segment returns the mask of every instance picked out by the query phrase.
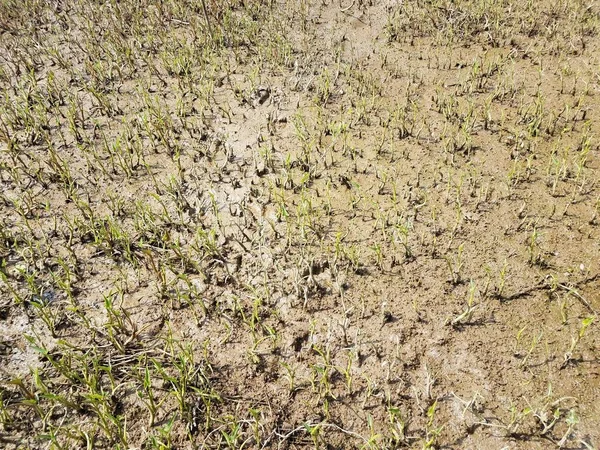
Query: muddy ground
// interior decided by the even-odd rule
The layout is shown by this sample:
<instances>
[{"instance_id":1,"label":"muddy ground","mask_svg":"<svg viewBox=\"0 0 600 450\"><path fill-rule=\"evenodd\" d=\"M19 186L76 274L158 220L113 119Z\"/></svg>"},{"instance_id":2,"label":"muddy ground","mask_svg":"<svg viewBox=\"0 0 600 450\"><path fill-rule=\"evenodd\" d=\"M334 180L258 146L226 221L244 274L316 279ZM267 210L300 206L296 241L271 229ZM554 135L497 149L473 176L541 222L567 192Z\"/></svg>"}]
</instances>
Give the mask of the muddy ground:
<instances>
[{"instance_id":1,"label":"muddy ground","mask_svg":"<svg viewBox=\"0 0 600 450\"><path fill-rule=\"evenodd\" d=\"M3 1L0 7L0 441L4 448L119 448L123 449L252 448L593 449L600 445L600 247L599 124L600 4L593 1L345 1L64 1Z\"/></svg>"}]
</instances>

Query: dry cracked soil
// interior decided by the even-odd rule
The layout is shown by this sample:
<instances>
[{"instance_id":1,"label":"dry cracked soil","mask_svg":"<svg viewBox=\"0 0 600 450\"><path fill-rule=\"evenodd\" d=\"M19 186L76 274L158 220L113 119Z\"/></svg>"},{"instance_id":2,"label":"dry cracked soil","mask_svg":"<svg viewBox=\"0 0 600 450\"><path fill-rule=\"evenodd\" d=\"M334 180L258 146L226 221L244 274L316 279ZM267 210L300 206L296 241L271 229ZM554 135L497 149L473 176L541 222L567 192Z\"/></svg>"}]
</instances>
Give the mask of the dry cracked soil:
<instances>
[{"instance_id":1,"label":"dry cracked soil","mask_svg":"<svg viewBox=\"0 0 600 450\"><path fill-rule=\"evenodd\" d=\"M431 0L106 0L0 1L0 445L8 449L260 449L397 449L594 449L600 447L600 154L600 5L597 1Z\"/></svg>"}]
</instances>

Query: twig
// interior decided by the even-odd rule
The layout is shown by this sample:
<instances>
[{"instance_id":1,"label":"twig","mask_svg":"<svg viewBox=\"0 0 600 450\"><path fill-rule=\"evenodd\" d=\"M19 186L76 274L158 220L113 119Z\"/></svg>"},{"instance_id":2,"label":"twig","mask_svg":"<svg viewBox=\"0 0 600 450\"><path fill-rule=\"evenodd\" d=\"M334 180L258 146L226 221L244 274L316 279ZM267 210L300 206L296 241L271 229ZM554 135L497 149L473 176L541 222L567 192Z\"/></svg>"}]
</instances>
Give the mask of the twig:
<instances>
[{"instance_id":1,"label":"twig","mask_svg":"<svg viewBox=\"0 0 600 450\"><path fill-rule=\"evenodd\" d=\"M212 31L212 27L210 21L208 13L206 6L205 0L201 0L203 11L205 18L207 26L211 39L212 40L214 41L214 36Z\"/></svg>"},{"instance_id":2,"label":"twig","mask_svg":"<svg viewBox=\"0 0 600 450\"><path fill-rule=\"evenodd\" d=\"M351 4L348 7L344 8L340 8L341 13L342 12L346 12L347 11L353 7L355 3L355 0L353 0Z\"/></svg>"},{"instance_id":3,"label":"twig","mask_svg":"<svg viewBox=\"0 0 600 450\"><path fill-rule=\"evenodd\" d=\"M574 289L560 283L556 285L564 290L565 290L570 294L571 294L583 304L590 311L595 315L598 316L598 314L589 302Z\"/></svg>"}]
</instances>

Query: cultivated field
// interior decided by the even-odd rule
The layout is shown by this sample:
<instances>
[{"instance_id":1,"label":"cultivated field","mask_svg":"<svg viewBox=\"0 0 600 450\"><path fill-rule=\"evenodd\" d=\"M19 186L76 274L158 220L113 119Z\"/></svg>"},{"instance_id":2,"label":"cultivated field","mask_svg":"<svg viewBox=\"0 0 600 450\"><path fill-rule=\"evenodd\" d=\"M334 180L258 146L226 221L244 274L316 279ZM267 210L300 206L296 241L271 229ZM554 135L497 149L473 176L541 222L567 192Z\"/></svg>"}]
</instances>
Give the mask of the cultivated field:
<instances>
[{"instance_id":1,"label":"cultivated field","mask_svg":"<svg viewBox=\"0 0 600 450\"><path fill-rule=\"evenodd\" d=\"M8 449L555 449L597 449L600 439L600 2L584 0L0 0L0 447Z\"/></svg>"}]
</instances>

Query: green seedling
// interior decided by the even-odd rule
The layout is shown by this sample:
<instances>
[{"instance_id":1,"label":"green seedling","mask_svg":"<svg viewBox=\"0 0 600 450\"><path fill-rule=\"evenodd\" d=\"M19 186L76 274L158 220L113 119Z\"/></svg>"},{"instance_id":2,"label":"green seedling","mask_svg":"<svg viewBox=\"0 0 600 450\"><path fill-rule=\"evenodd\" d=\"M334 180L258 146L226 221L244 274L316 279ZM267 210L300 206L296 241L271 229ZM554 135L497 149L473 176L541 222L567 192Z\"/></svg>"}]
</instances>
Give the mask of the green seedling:
<instances>
[{"instance_id":1,"label":"green seedling","mask_svg":"<svg viewBox=\"0 0 600 450\"><path fill-rule=\"evenodd\" d=\"M582 320L580 328L576 336L571 338L571 344L568 350L564 356L564 361L562 367L566 367L570 363L573 361L573 355L581 340L584 336L589 326L591 326L595 319L595 317L591 316Z\"/></svg>"},{"instance_id":2,"label":"green seedling","mask_svg":"<svg viewBox=\"0 0 600 450\"><path fill-rule=\"evenodd\" d=\"M448 257L449 256L445 257L446 262L451 276L451 282L456 285L462 282L461 274L462 268L464 264L463 255L464 247L464 243L461 243L458 247L456 255L452 258Z\"/></svg>"},{"instance_id":3,"label":"green seedling","mask_svg":"<svg viewBox=\"0 0 600 450\"><path fill-rule=\"evenodd\" d=\"M532 340L526 355L523 358L520 364L521 367L525 367L531 356L537 347L540 342L542 338L544 333L540 331L540 333L533 336ZM520 337L518 333L518 338Z\"/></svg>"},{"instance_id":4,"label":"green seedling","mask_svg":"<svg viewBox=\"0 0 600 450\"><path fill-rule=\"evenodd\" d=\"M444 425L437 427L434 426L436 412L438 404L437 399L427 410L427 417L428 419L426 427L426 435L425 439L423 443L423 450L427 450L435 448L436 443L439 436L444 429Z\"/></svg>"},{"instance_id":5,"label":"green seedling","mask_svg":"<svg viewBox=\"0 0 600 450\"><path fill-rule=\"evenodd\" d=\"M501 270L500 269L499 276L499 281L497 286L495 290L495 294L498 298L502 298L503 296L505 286L507 278L508 263L507 260L505 260Z\"/></svg>"},{"instance_id":6,"label":"green seedling","mask_svg":"<svg viewBox=\"0 0 600 450\"><path fill-rule=\"evenodd\" d=\"M469 284L469 288L467 297L465 310L458 316L454 318L451 322L452 325L455 326L462 323L466 324L470 323L472 317L473 311L480 305L475 305L474 302L476 286L472 279Z\"/></svg>"},{"instance_id":7,"label":"green seedling","mask_svg":"<svg viewBox=\"0 0 600 450\"><path fill-rule=\"evenodd\" d=\"M322 428L321 424L314 425L308 422L303 423L304 430L306 430L310 437L316 450L318 450L322 447L320 446L321 440L320 436L321 434Z\"/></svg>"}]
</instances>

